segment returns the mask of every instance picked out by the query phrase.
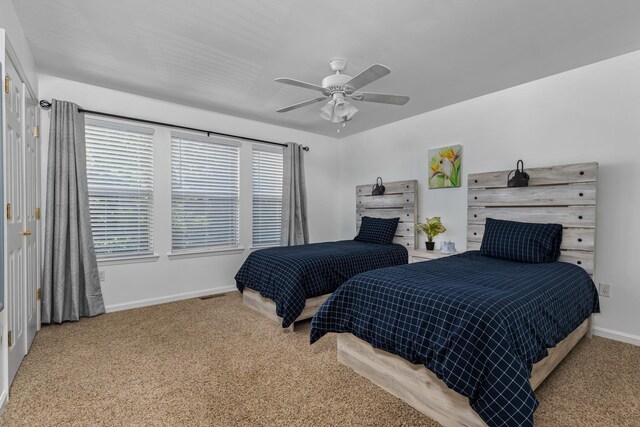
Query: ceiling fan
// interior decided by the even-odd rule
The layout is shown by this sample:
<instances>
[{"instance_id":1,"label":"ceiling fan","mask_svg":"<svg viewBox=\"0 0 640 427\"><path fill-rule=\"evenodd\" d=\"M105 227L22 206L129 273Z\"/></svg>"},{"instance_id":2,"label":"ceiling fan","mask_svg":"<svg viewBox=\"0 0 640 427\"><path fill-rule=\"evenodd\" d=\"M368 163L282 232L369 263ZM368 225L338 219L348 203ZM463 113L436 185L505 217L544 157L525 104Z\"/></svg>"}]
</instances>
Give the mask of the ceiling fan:
<instances>
[{"instance_id":1,"label":"ceiling fan","mask_svg":"<svg viewBox=\"0 0 640 427\"><path fill-rule=\"evenodd\" d=\"M296 86L321 92L323 96L312 99L278 109L277 112L281 113L286 112L329 99L328 103L320 109L320 114L323 119L336 123L347 123L359 110L352 104L348 100L400 105L406 104L410 98L405 96L367 92L358 91L359 89L383 77L391 72L389 68L380 64L374 64L354 77L342 73L346 66L346 59L334 59L329 62L330 68L336 73L325 77L322 81L321 86L289 78L276 78L275 82Z\"/></svg>"}]
</instances>

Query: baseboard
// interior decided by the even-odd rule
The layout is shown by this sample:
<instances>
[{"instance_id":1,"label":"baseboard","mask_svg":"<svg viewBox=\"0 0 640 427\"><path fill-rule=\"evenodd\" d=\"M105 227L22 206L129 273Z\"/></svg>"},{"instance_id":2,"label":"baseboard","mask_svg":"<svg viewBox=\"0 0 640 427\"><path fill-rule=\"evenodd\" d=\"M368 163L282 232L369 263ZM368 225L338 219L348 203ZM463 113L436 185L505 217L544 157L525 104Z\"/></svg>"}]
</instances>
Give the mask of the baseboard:
<instances>
[{"instance_id":1,"label":"baseboard","mask_svg":"<svg viewBox=\"0 0 640 427\"><path fill-rule=\"evenodd\" d=\"M604 328L595 326L594 329L594 335L635 345L640 347L640 336L627 333Z\"/></svg>"},{"instance_id":2,"label":"baseboard","mask_svg":"<svg viewBox=\"0 0 640 427\"><path fill-rule=\"evenodd\" d=\"M0 396L0 419L4 414L4 410L5 412L8 401L7 396L8 398L8 394L6 390L4 390Z\"/></svg>"},{"instance_id":3,"label":"baseboard","mask_svg":"<svg viewBox=\"0 0 640 427\"><path fill-rule=\"evenodd\" d=\"M171 302L194 298L210 295L224 293L236 290L236 286L227 286L229 287L217 288L213 288L196 291L177 294L128 302L116 304L108 305L105 308L107 313L137 308L161 304Z\"/></svg>"}]
</instances>

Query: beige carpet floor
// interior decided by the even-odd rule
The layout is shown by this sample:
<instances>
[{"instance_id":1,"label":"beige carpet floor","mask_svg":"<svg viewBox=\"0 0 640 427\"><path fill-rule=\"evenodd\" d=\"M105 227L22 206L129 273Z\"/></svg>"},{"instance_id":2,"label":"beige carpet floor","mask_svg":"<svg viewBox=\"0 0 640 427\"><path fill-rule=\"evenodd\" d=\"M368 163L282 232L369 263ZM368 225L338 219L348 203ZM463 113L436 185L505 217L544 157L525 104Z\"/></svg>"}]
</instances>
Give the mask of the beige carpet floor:
<instances>
[{"instance_id":1,"label":"beige carpet floor","mask_svg":"<svg viewBox=\"0 0 640 427\"><path fill-rule=\"evenodd\" d=\"M197 299L109 314L73 323L42 327L11 388L10 401L0 421L6 426L97 425L192 425L231 426L238 425L317 426L375 425L384 426L432 426L436 424L423 415L336 362L335 336L327 336L314 346L308 344L309 323L304 323L292 334L282 332L270 321L242 305L239 293L232 293L225 296L206 300ZM536 426L640 426L640 348L596 337L592 340L583 340L538 390L541 405L536 413Z\"/></svg>"}]
</instances>

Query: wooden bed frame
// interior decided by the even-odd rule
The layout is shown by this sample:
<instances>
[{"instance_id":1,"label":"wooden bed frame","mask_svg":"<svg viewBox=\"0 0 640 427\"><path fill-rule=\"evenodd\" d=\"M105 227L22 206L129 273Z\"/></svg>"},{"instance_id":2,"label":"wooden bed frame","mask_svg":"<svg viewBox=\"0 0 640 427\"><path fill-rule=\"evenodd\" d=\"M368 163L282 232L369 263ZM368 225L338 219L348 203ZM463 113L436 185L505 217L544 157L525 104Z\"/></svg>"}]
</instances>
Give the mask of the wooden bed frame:
<instances>
[{"instance_id":1,"label":"wooden bed frame","mask_svg":"<svg viewBox=\"0 0 640 427\"><path fill-rule=\"evenodd\" d=\"M393 243L401 244L410 249L415 249L417 244L416 224L417 220L417 201L418 189L416 180L409 180L384 183L386 190L384 195L378 196L371 196L372 184L357 185L356 190L356 227L359 231L362 217L367 216L382 218L392 218L399 217L400 219ZM244 304L282 325L282 318L277 315L274 301L264 297L257 292L246 287L243 291L243 300ZM320 305L330 297L331 293L307 299L303 311L285 331L293 331L295 322L313 317Z\"/></svg>"},{"instance_id":2,"label":"wooden bed frame","mask_svg":"<svg viewBox=\"0 0 640 427\"><path fill-rule=\"evenodd\" d=\"M274 301L264 297L258 292L245 287L243 291L243 303L271 319L280 325L282 325L283 319L276 314L276 305ZM286 331L293 332L295 322L313 317L318 308L328 299L331 294L326 294L320 296L306 299L305 303L305 307L301 313L289 327L283 329Z\"/></svg>"},{"instance_id":3,"label":"wooden bed frame","mask_svg":"<svg viewBox=\"0 0 640 427\"><path fill-rule=\"evenodd\" d=\"M596 194L598 163L585 163L544 168L526 169L530 176L529 187L506 188L507 171L472 174L468 176L468 249L479 249L484 229L484 222L487 217L499 219L534 222L560 223L564 226L560 260L580 265L593 277L595 262L595 236ZM484 422L470 406L467 398L450 389L423 365L413 364L393 354L373 348L370 344L350 334L337 335L337 353L338 361L433 419L445 426L486 426ZM590 338L593 325L591 316L555 347L548 349L549 355L534 365L530 382L534 391L581 339L585 335Z\"/></svg>"}]
</instances>

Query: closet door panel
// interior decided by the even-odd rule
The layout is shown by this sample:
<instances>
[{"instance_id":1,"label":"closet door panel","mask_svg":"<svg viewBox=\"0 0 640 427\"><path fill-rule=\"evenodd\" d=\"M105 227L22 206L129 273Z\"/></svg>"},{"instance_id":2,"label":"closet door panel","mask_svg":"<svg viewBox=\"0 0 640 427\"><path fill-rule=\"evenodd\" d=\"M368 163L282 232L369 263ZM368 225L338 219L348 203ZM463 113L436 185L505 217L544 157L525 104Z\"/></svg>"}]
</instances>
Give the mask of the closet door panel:
<instances>
[{"instance_id":1,"label":"closet door panel","mask_svg":"<svg viewBox=\"0 0 640 427\"><path fill-rule=\"evenodd\" d=\"M9 91L6 95L6 134L7 138L5 146L5 182L6 254L6 274L7 298L6 305L7 315L9 382L13 380L22 360L26 354L26 299L24 213L25 188L24 181L24 155L25 151L24 138L24 85L12 64L8 60L7 67Z\"/></svg>"}]
</instances>

